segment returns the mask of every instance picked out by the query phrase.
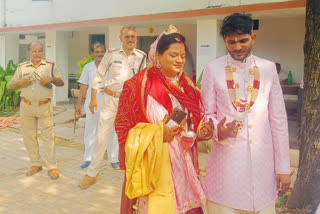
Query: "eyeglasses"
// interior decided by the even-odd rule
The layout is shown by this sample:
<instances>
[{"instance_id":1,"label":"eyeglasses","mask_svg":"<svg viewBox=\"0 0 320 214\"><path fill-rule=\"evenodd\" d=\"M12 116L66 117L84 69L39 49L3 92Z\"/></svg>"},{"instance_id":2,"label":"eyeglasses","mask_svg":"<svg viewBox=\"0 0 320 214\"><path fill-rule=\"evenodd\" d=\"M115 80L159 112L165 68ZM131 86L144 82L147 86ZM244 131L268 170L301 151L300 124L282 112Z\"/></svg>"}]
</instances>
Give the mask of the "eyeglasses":
<instances>
[{"instance_id":1,"label":"eyeglasses","mask_svg":"<svg viewBox=\"0 0 320 214\"><path fill-rule=\"evenodd\" d=\"M128 35L123 37L126 39L130 39L128 38L134 39L137 37L134 35L129 35L131 36Z\"/></svg>"},{"instance_id":2,"label":"eyeglasses","mask_svg":"<svg viewBox=\"0 0 320 214\"><path fill-rule=\"evenodd\" d=\"M39 53L43 53L43 50L40 50L36 51L34 50L30 52L33 54Z\"/></svg>"}]
</instances>

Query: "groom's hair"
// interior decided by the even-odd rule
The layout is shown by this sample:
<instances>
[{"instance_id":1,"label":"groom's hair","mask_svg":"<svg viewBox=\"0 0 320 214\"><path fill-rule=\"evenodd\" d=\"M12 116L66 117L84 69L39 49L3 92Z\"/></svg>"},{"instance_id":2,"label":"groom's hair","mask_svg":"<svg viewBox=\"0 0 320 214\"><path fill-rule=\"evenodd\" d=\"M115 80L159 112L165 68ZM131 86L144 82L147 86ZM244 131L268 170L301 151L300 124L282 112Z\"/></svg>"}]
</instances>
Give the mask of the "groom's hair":
<instances>
[{"instance_id":1,"label":"groom's hair","mask_svg":"<svg viewBox=\"0 0 320 214\"><path fill-rule=\"evenodd\" d=\"M247 15L238 13L233 13L233 14L224 18L221 28L220 33L223 38L224 38L230 34L250 34L251 36L253 29L253 22L252 18Z\"/></svg>"}]
</instances>

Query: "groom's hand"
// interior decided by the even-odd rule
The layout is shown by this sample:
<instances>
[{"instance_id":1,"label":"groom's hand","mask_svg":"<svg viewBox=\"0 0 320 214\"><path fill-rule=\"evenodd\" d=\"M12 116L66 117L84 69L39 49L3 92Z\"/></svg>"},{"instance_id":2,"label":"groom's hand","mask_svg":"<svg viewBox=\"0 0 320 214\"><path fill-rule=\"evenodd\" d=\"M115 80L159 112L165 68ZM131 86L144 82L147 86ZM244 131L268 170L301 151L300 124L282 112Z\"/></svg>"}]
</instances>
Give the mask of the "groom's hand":
<instances>
[{"instance_id":1,"label":"groom's hand","mask_svg":"<svg viewBox=\"0 0 320 214\"><path fill-rule=\"evenodd\" d=\"M236 120L234 120L230 123L226 124L226 126L224 125L226 120L226 117L225 117L218 123L217 127L218 131L218 140L221 141L230 138L235 138L237 136L238 132L238 128L236 124Z\"/></svg>"}]
</instances>

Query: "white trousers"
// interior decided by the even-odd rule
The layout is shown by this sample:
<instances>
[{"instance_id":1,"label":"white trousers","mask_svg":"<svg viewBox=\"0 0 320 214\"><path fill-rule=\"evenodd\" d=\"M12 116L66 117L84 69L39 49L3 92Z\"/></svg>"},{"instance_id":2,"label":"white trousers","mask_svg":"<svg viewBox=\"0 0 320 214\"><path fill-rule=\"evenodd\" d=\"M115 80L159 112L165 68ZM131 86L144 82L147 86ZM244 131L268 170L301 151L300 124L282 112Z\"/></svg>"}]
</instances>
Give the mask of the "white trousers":
<instances>
[{"instance_id":1,"label":"white trousers","mask_svg":"<svg viewBox=\"0 0 320 214\"><path fill-rule=\"evenodd\" d=\"M86 117L84 135L84 144L85 148L84 155L84 161L90 161L92 160L92 156L93 146L95 141L97 129L98 128L99 116L99 112L95 113L97 114L92 114L91 112L86 110Z\"/></svg>"},{"instance_id":2,"label":"white trousers","mask_svg":"<svg viewBox=\"0 0 320 214\"><path fill-rule=\"evenodd\" d=\"M119 149L118 142L115 142L115 140L109 142L105 140L110 138L114 126L114 122L117 111L119 98L115 98L108 95L104 93L102 100L102 106L100 110L99 121L96 137L93 147L91 164L89 166L87 170L87 174L91 177L95 177L99 171L99 167L103 159L106 150L108 145L108 154L110 154L110 159L109 161L113 163L118 162L118 153Z\"/></svg>"},{"instance_id":3,"label":"white trousers","mask_svg":"<svg viewBox=\"0 0 320 214\"><path fill-rule=\"evenodd\" d=\"M224 206L210 201L207 201L207 214L276 214L275 207L275 202L270 205L267 207L257 212L253 212L241 210L239 210Z\"/></svg>"},{"instance_id":4,"label":"white trousers","mask_svg":"<svg viewBox=\"0 0 320 214\"><path fill-rule=\"evenodd\" d=\"M119 148L118 138L116 132L115 133L115 128L113 125L112 130L112 131L107 143L107 147L108 161L111 163L115 163L119 162L118 158Z\"/></svg>"}]
</instances>

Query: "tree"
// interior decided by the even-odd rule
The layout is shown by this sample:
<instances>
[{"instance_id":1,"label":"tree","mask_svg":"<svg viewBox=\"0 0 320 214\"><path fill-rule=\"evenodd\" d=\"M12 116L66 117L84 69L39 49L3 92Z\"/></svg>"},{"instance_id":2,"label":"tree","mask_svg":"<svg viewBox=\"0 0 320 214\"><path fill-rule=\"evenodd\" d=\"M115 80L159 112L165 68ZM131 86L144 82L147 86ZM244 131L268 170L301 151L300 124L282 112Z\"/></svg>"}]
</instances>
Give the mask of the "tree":
<instances>
[{"instance_id":1,"label":"tree","mask_svg":"<svg viewBox=\"0 0 320 214\"><path fill-rule=\"evenodd\" d=\"M304 209L309 213L315 213L316 209L320 202L320 0L307 0L306 9L306 17L305 24L306 30L304 48L304 81L303 102L302 113L301 136L300 155L298 173L291 196L289 198L287 205L290 208L297 208Z\"/></svg>"}]
</instances>

